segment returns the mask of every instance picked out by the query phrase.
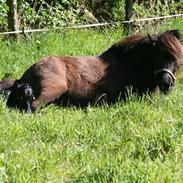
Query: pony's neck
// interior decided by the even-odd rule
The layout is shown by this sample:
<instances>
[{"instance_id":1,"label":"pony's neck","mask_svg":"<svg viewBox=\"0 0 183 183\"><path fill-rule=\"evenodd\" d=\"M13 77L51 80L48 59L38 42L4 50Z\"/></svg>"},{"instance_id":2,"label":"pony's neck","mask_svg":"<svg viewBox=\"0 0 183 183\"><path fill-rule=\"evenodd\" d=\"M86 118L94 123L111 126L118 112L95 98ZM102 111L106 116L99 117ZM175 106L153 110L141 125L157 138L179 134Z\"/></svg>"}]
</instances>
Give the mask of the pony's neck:
<instances>
[{"instance_id":1,"label":"pony's neck","mask_svg":"<svg viewBox=\"0 0 183 183\"><path fill-rule=\"evenodd\" d=\"M112 47L111 47L100 55L99 56L100 60L101 58L103 62L110 64L114 64L120 61L121 59L119 58L123 58L123 55L122 50L120 54L119 50L116 50L113 45Z\"/></svg>"},{"instance_id":2,"label":"pony's neck","mask_svg":"<svg viewBox=\"0 0 183 183\"><path fill-rule=\"evenodd\" d=\"M148 41L148 43L140 45L137 46L136 44L126 48L125 45L121 45L115 44L99 56L102 61L108 64L111 70L111 71L118 72L118 71L129 72L128 74L137 75L141 77L142 79L145 75L146 76L152 80L154 76L154 64L152 56L153 55L152 51L151 46Z\"/></svg>"}]
</instances>

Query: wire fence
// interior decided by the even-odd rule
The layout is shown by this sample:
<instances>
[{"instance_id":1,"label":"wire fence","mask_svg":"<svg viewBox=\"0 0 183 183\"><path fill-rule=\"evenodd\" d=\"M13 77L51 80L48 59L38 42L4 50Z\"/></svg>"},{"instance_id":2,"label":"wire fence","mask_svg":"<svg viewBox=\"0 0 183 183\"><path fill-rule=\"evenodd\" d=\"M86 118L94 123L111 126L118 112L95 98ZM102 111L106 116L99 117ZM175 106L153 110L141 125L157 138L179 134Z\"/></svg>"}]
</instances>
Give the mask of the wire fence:
<instances>
[{"instance_id":1,"label":"wire fence","mask_svg":"<svg viewBox=\"0 0 183 183\"><path fill-rule=\"evenodd\" d=\"M150 21L165 19L176 18L178 18L183 17L183 14L175 14L177 15L160 16L156 17L144 18L131 20L127 21L117 22L109 22L99 23L91 24L79 25L75 25L71 26L65 25L63 23L62 27L58 27L53 29L55 30L72 29L86 28L95 27L111 25L130 24L129 23L141 22ZM24 33L43 32L50 31L50 29L31 29L29 30L25 30L13 31L5 32L1 32L0 35L19 34Z\"/></svg>"}]
</instances>

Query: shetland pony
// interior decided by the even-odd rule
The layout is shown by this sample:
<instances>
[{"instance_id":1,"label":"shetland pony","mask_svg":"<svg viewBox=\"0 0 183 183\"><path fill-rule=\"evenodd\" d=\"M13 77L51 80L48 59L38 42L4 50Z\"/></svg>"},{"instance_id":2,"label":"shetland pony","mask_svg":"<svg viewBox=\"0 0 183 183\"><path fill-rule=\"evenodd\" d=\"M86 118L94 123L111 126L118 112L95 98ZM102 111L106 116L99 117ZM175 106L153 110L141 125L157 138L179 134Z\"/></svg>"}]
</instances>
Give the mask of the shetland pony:
<instances>
[{"instance_id":1,"label":"shetland pony","mask_svg":"<svg viewBox=\"0 0 183 183\"><path fill-rule=\"evenodd\" d=\"M157 35L149 35L145 36L139 35L134 35L116 43L103 53L97 56L83 56L79 57L69 56L53 56L45 57L28 68L19 80L6 80L0 82L0 90L3 91L9 90L10 92L7 103L8 107L18 108L27 112L31 112L50 103L56 103L65 105L70 104L82 106L86 106L90 102L96 102L102 98L109 103L113 103L117 100L121 99L125 99L128 87L132 87L133 91L140 95L144 93L153 93L158 89L164 93L170 92L175 83L175 73L182 63L183 59L183 48L181 44L182 38L178 30L170 30Z\"/></svg>"}]
</instances>

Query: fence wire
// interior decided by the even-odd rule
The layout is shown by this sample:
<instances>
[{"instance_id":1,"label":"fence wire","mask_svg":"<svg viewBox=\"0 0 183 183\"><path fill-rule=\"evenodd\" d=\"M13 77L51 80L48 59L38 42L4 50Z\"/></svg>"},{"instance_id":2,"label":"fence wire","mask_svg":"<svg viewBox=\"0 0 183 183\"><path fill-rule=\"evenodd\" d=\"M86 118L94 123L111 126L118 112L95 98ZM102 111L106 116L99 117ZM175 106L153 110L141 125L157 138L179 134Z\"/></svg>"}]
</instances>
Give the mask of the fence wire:
<instances>
[{"instance_id":1,"label":"fence wire","mask_svg":"<svg viewBox=\"0 0 183 183\"><path fill-rule=\"evenodd\" d=\"M127 21L117 22L112 22L96 23L92 24L78 25L71 25L73 26L64 25L63 23L62 27L57 27L53 29L55 30L72 29L86 28L97 27L111 25L130 24L128 23L131 23L142 22L158 20L165 19L178 18L183 17L183 14L175 14L177 15L160 16L156 17L144 18L131 20ZM6 32L1 32L0 35L18 34L25 33L42 32L50 31L52 29L31 29L27 30L12 31Z\"/></svg>"}]
</instances>

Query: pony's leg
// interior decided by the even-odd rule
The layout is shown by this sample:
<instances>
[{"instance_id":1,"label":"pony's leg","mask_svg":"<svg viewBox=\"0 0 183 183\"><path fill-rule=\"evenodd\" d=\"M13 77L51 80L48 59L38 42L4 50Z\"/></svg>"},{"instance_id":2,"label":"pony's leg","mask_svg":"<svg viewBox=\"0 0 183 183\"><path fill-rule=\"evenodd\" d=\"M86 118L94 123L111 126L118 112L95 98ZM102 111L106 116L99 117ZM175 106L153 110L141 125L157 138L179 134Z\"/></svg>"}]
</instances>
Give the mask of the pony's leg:
<instances>
[{"instance_id":1,"label":"pony's leg","mask_svg":"<svg viewBox=\"0 0 183 183\"><path fill-rule=\"evenodd\" d=\"M55 82L44 82L47 83L42 85L42 89L40 94L37 99L33 101L31 105L32 110L34 111L38 108L40 108L44 106L49 103L53 102L57 99L62 95L67 92L68 88L66 83L62 82L60 84Z\"/></svg>"}]
</instances>

